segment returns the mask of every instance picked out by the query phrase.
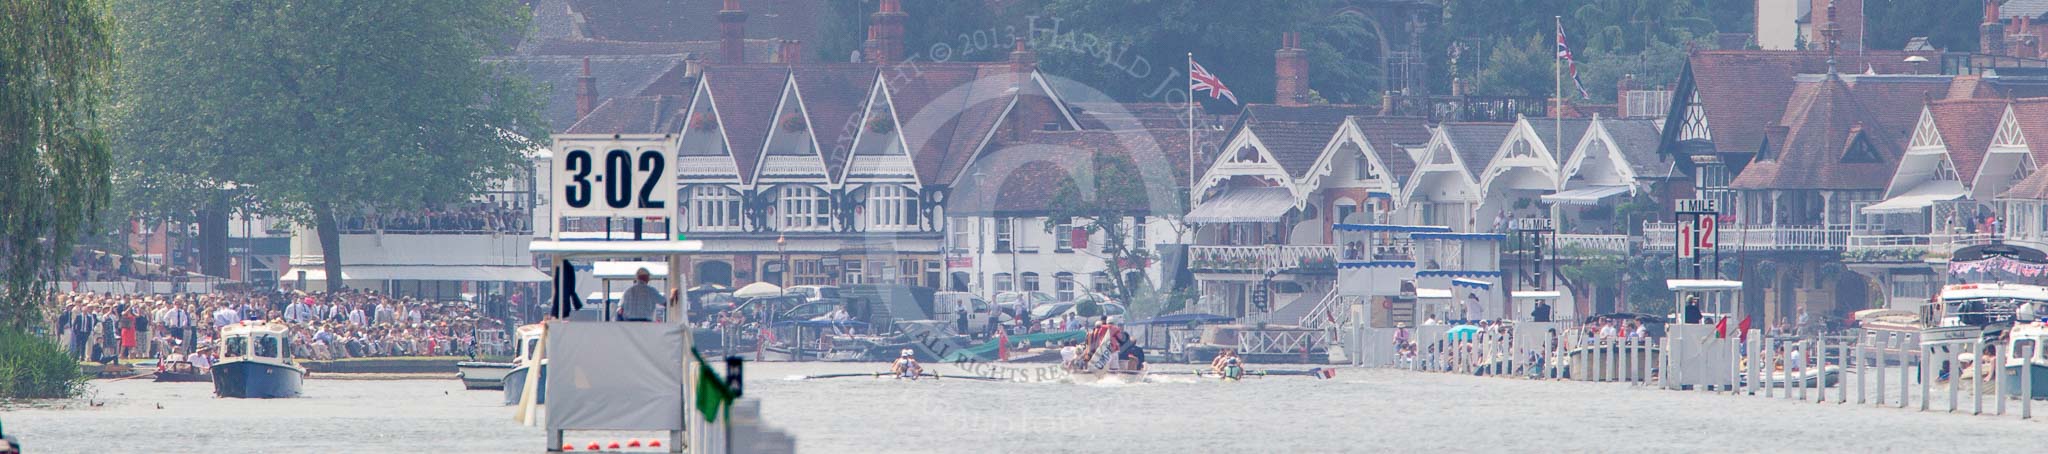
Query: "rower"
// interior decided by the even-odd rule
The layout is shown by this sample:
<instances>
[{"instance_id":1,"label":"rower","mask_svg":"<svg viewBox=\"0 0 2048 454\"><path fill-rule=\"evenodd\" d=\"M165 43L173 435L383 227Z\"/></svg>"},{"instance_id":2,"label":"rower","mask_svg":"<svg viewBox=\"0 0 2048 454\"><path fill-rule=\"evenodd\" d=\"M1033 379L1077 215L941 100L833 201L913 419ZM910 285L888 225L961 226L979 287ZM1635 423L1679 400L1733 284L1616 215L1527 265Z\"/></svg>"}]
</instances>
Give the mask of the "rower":
<instances>
[{"instance_id":1,"label":"rower","mask_svg":"<svg viewBox=\"0 0 2048 454\"><path fill-rule=\"evenodd\" d=\"M896 359L892 367L892 373L898 378L908 378L914 380L922 375L921 367L915 359L913 350L907 348L902 350L898 359Z\"/></svg>"},{"instance_id":2,"label":"rower","mask_svg":"<svg viewBox=\"0 0 2048 454\"><path fill-rule=\"evenodd\" d=\"M1241 358L1235 353L1234 349L1223 349L1219 354L1212 362L1212 371L1226 379L1237 379L1241 377L1243 372L1243 363Z\"/></svg>"}]
</instances>

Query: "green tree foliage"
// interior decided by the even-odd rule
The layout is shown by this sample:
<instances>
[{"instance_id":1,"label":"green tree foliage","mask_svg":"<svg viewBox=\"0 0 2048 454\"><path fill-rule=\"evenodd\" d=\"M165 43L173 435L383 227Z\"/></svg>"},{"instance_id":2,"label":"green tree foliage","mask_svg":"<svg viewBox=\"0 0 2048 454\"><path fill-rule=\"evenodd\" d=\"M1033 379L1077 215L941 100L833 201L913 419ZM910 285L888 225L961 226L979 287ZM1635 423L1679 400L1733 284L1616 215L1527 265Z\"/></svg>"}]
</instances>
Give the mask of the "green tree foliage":
<instances>
[{"instance_id":1,"label":"green tree foliage","mask_svg":"<svg viewBox=\"0 0 2048 454\"><path fill-rule=\"evenodd\" d=\"M0 4L0 208L0 262L0 327L24 328L40 322L39 304L44 296L46 279L69 252L72 242L95 221L94 216L108 198L110 151L99 117L105 94L105 72L111 65L110 25L99 2L84 0L11 0Z\"/></svg>"},{"instance_id":2,"label":"green tree foliage","mask_svg":"<svg viewBox=\"0 0 2048 454\"><path fill-rule=\"evenodd\" d=\"M1913 37L1928 37L1932 46L1955 51L1970 52L1978 49L1978 26L1983 16L1982 2L1960 2L1953 0L1865 0L1865 44L1868 49L1901 49Z\"/></svg>"},{"instance_id":3,"label":"green tree foliage","mask_svg":"<svg viewBox=\"0 0 2048 454\"><path fill-rule=\"evenodd\" d=\"M1710 38L1730 15L1723 6L1707 6L1704 0L1596 0L1566 4L1555 0L1515 0L1512 5L1464 0L1447 3L1446 29L1464 41L1475 43L1475 51L1486 57L1475 71L1476 91L1481 94L1500 95L1549 96L1556 89L1553 68L1556 21L1562 22L1588 92L1598 102L1612 102L1616 80L1630 73L1646 84L1674 82L1685 58L1685 45ZM1568 98L1576 90L1568 78L1563 85ZM1549 10L1555 14L1530 14Z\"/></svg>"},{"instance_id":4,"label":"green tree foliage","mask_svg":"<svg viewBox=\"0 0 2048 454\"><path fill-rule=\"evenodd\" d=\"M33 335L14 327L0 327L0 398L63 398L75 395L86 379L77 362L58 345L47 338Z\"/></svg>"},{"instance_id":5,"label":"green tree foliage","mask_svg":"<svg viewBox=\"0 0 2048 454\"><path fill-rule=\"evenodd\" d=\"M1291 1L1267 0L1233 2L1049 0L1029 27L1046 70L1081 82L1125 101L1165 101L1164 94L1186 84L1185 60L1189 52L1245 102L1270 102L1274 95L1274 54L1283 32L1299 31L1309 56L1309 86L1324 98L1335 103L1366 103L1375 101L1380 91L1378 37L1359 15L1334 13L1341 2L1330 0Z\"/></svg>"},{"instance_id":6,"label":"green tree foliage","mask_svg":"<svg viewBox=\"0 0 2048 454\"><path fill-rule=\"evenodd\" d=\"M1102 237L1101 244L1089 244L1090 248L1099 250L1111 286L1119 301L1131 302L1141 289L1150 287L1139 272L1132 275L1141 277L1137 282L1126 281L1126 271L1143 269L1145 264L1157 259L1157 253L1148 245L1133 245L1133 231L1143 226L1140 222L1147 217L1167 213L1174 217L1184 212L1186 191L1176 189L1172 176L1154 172L1143 172L1130 160L1122 156L1096 155L1092 167L1063 180L1054 191L1046 229L1057 236L1068 233L1053 231L1057 226L1070 225Z\"/></svg>"},{"instance_id":7,"label":"green tree foliage","mask_svg":"<svg viewBox=\"0 0 2048 454\"><path fill-rule=\"evenodd\" d=\"M545 138L538 95L525 81L479 61L509 44L530 20L521 4L513 0L113 0L124 30L119 40L120 146L124 162L133 164L136 187L144 192L183 191L229 186L252 188L267 212L313 226L323 247L327 276L340 276L339 218L364 211L417 208L467 200L495 179L522 168L521 152Z\"/></svg>"}]
</instances>

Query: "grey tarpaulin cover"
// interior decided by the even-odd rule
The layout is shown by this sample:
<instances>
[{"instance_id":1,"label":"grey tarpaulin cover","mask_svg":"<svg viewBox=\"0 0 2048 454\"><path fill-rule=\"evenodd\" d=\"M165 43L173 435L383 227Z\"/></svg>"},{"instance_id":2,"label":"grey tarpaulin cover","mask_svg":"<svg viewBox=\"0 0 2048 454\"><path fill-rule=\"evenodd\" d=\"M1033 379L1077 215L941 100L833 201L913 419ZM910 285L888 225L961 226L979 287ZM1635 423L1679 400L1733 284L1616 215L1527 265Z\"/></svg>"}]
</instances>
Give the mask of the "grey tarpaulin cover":
<instances>
[{"instance_id":1,"label":"grey tarpaulin cover","mask_svg":"<svg viewBox=\"0 0 2048 454\"><path fill-rule=\"evenodd\" d=\"M683 368L685 327L679 324L632 322L607 323L551 321L547 323L547 427L554 430L683 430Z\"/></svg>"},{"instance_id":2,"label":"grey tarpaulin cover","mask_svg":"<svg viewBox=\"0 0 2048 454\"><path fill-rule=\"evenodd\" d=\"M1735 344L1739 342L1734 333L1725 338L1718 336L1714 325L1698 324L1672 324L1666 326L1670 349L1666 354L1671 356L1670 371L1665 371L1670 377L1669 383L1676 385L1713 386L1729 386L1734 384L1730 371L1736 367Z\"/></svg>"}]
</instances>

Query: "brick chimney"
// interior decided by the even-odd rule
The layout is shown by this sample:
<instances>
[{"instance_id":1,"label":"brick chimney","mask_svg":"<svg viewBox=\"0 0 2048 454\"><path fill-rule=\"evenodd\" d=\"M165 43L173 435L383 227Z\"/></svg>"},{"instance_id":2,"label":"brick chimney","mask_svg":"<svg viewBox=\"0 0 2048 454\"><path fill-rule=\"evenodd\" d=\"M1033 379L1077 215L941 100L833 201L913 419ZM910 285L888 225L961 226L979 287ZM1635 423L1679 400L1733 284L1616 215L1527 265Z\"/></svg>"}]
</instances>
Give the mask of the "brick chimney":
<instances>
[{"instance_id":1,"label":"brick chimney","mask_svg":"<svg viewBox=\"0 0 2048 454\"><path fill-rule=\"evenodd\" d=\"M868 62L886 64L901 62L904 57L904 23L908 15L901 10L900 0L881 0L879 10L872 14L868 32L868 38L863 45L863 54Z\"/></svg>"},{"instance_id":2,"label":"brick chimney","mask_svg":"<svg viewBox=\"0 0 2048 454\"><path fill-rule=\"evenodd\" d=\"M1816 29L1821 37L1816 41L1820 49L1832 55L1841 51L1843 42L1842 37L1843 29L1841 23L1837 21L1837 6L1835 0L1815 0L1815 3L1826 2L1824 18ZM1823 11L1818 6L1814 11ZM1830 65L1834 64L1831 58ZM1834 72L1832 67L1830 73Z\"/></svg>"},{"instance_id":3,"label":"brick chimney","mask_svg":"<svg viewBox=\"0 0 2048 454\"><path fill-rule=\"evenodd\" d=\"M1010 60L1010 68L1012 72L1021 75L1028 74L1036 70L1036 66L1038 62L1038 56L1029 46L1026 39L1017 39L1012 52L1009 54Z\"/></svg>"},{"instance_id":4,"label":"brick chimney","mask_svg":"<svg viewBox=\"0 0 2048 454\"><path fill-rule=\"evenodd\" d=\"M776 63L791 65L801 63L802 59L802 41L798 40L789 40L785 39L779 41L776 57Z\"/></svg>"},{"instance_id":5,"label":"brick chimney","mask_svg":"<svg viewBox=\"0 0 2048 454\"><path fill-rule=\"evenodd\" d=\"M1994 55L2005 55L2005 28L2000 18L1999 5L1999 0L1984 0L1984 16L1983 21L1980 25L1980 53Z\"/></svg>"},{"instance_id":6,"label":"brick chimney","mask_svg":"<svg viewBox=\"0 0 2048 454\"><path fill-rule=\"evenodd\" d=\"M1629 118L1630 116L1628 97L1628 93L1636 88L1634 83L1633 74L1625 74L1623 77L1618 79L1616 85L1616 118Z\"/></svg>"},{"instance_id":7,"label":"brick chimney","mask_svg":"<svg viewBox=\"0 0 2048 454\"><path fill-rule=\"evenodd\" d=\"M1305 50L1300 48L1300 37L1298 32L1284 32L1282 45L1275 53L1276 64L1275 69L1276 88L1275 99L1276 104L1290 106L1306 105L1308 98L1308 88L1307 84L1308 68Z\"/></svg>"},{"instance_id":8,"label":"brick chimney","mask_svg":"<svg viewBox=\"0 0 2048 454\"><path fill-rule=\"evenodd\" d=\"M745 55L745 34L744 30L747 14L740 8L738 0L724 0L722 9L717 14L720 36L720 63L731 64L744 63Z\"/></svg>"},{"instance_id":9,"label":"brick chimney","mask_svg":"<svg viewBox=\"0 0 2048 454\"><path fill-rule=\"evenodd\" d=\"M577 116L579 120L592 112L597 104L597 92L595 79L591 74L589 57L585 57L582 62L581 75L576 78L577 88L576 96L577 108Z\"/></svg>"},{"instance_id":10,"label":"brick chimney","mask_svg":"<svg viewBox=\"0 0 2048 454\"><path fill-rule=\"evenodd\" d=\"M2031 30L2030 19L2020 16L2013 16L2006 25L2007 32L2005 45L2005 49L2009 56L2027 58L2037 58L2040 53L2039 38Z\"/></svg>"}]
</instances>

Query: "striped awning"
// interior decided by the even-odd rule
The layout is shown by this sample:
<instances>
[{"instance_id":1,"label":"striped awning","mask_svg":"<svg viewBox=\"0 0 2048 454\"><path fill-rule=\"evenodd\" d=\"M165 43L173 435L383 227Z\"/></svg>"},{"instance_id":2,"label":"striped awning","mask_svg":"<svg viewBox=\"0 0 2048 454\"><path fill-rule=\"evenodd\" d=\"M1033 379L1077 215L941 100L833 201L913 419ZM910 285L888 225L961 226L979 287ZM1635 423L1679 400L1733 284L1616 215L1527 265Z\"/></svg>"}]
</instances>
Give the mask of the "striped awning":
<instances>
[{"instance_id":1,"label":"striped awning","mask_svg":"<svg viewBox=\"0 0 2048 454\"><path fill-rule=\"evenodd\" d=\"M1279 222L1296 203L1290 191L1284 188L1245 188L1231 190L1215 198L1205 201L1194 207L1185 218L1187 222L1201 224L1247 222Z\"/></svg>"}]
</instances>

